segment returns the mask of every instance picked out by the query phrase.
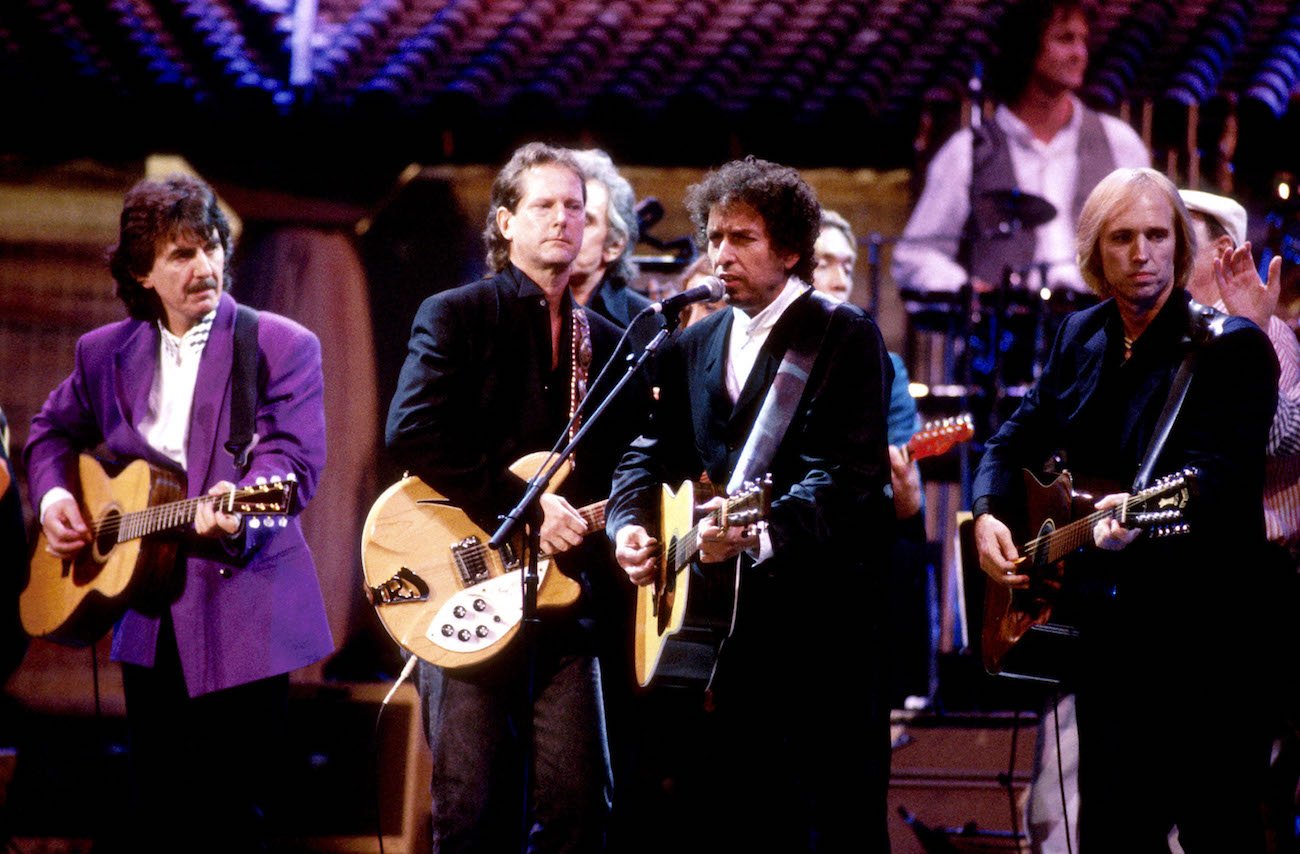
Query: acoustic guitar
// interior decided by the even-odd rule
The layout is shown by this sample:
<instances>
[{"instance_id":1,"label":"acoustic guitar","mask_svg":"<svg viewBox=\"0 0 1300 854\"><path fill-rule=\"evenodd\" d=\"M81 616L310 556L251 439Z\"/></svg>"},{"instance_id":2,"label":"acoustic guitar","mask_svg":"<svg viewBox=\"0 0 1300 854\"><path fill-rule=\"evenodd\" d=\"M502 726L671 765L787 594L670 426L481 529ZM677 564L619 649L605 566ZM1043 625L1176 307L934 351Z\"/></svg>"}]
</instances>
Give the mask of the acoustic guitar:
<instances>
[{"instance_id":1,"label":"acoustic guitar","mask_svg":"<svg viewBox=\"0 0 1300 854\"><path fill-rule=\"evenodd\" d=\"M765 518L770 501L770 480L759 483L747 484L734 496L727 496L719 486L706 482L685 482L676 490L662 485L660 543L664 545L657 576L651 584L639 587L634 628L634 668L639 684L645 687L653 681L691 685L706 683L710 677L722 642L730 635L740 598L738 566L729 563L692 575L691 564L699 548L696 503L723 496L726 504L711 515L721 527L748 525ZM905 450L912 461L937 456L974 436L973 420L969 414L927 422L908 442Z\"/></svg>"},{"instance_id":2,"label":"acoustic guitar","mask_svg":"<svg viewBox=\"0 0 1300 854\"><path fill-rule=\"evenodd\" d=\"M484 662L505 648L517 633L522 617L522 571L528 556L518 544L497 551L488 547L489 536L462 511L417 476L408 476L389 487L373 504L363 528L362 552L365 592L386 630L401 647L432 664L454 669ZM538 610L553 609L574 604L580 593L579 583L551 567L550 555L538 555ZM551 456L540 451L521 458L509 470L526 481L539 471ZM605 528L605 500L577 509L586 522L588 534ZM571 470L566 462L552 479L547 491L555 490Z\"/></svg>"},{"instance_id":3,"label":"acoustic guitar","mask_svg":"<svg viewBox=\"0 0 1300 854\"><path fill-rule=\"evenodd\" d=\"M1114 519L1127 529L1144 529L1151 538L1183 535L1190 530L1184 514L1195 493L1198 472L1190 468L1162 478L1109 510L1091 510L1096 496L1076 492L1070 473L1064 472L1045 485L1030 471L1023 471L1030 529L1036 533L1019 548L1022 559L1019 572L1030 576L1030 587L1016 590L990 580L985 586L985 608L981 638L982 663L990 674L1048 682L1060 681L1061 670L1056 651L1078 635L1076 627L1052 619L1070 555L1093 544L1094 525L1105 519Z\"/></svg>"},{"instance_id":4,"label":"acoustic guitar","mask_svg":"<svg viewBox=\"0 0 1300 854\"><path fill-rule=\"evenodd\" d=\"M176 562L180 537L174 534L192 525L198 507L205 504L226 512L245 514L248 526L262 525L261 517L283 526L292 509L297 485L292 477L262 481L220 495L186 498L181 475L136 459L112 477L94 457L83 453L79 458L80 489L79 508L93 539L71 559L62 559L48 552L46 535L41 531L30 559L29 576L19 600L21 624L29 635L80 647L96 642L128 607L156 612L178 595L185 579Z\"/></svg>"},{"instance_id":5,"label":"acoustic guitar","mask_svg":"<svg viewBox=\"0 0 1300 854\"><path fill-rule=\"evenodd\" d=\"M696 483L685 480L677 490L661 485L660 559L657 573L651 584L638 586L634 633L634 670L640 686L648 686L656 676L667 671L670 678L691 682L707 681L722 641L731 633L738 598L739 572L736 566L711 566L708 574L692 580L692 565L701 545L697 520ZM733 496L724 496L724 505L704 515L720 528L745 527L766 519L770 504L771 478L745 485ZM707 582L707 587L694 594L692 584L698 588Z\"/></svg>"}]
</instances>

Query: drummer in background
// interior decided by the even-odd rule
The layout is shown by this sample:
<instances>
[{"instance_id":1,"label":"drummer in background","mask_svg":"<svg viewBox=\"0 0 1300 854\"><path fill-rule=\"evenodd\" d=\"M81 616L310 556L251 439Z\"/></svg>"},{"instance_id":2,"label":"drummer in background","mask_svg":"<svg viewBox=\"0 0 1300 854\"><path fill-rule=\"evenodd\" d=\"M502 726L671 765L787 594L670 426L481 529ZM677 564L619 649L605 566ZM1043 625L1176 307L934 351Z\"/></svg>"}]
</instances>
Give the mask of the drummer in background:
<instances>
[{"instance_id":1,"label":"drummer in background","mask_svg":"<svg viewBox=\"0 0 1300 854\"><path fill-rule=\"evenodd\" d=\"M1117 167L1149 166L1149 152L1133 129L1123 121L1087 108L1075 95L1083 84L1087 66L1090 5L1074 0L1020 0L1004 12L990 70L990 88L997 104L991 121L973 113L972 127L959 130L939 149L928 169L923 191L893 255L891 274L903 291L954 292L969 282L977 293L989 291L1001 281L1006 270L1029 275L1025 285L1038 288L1045 268L1048 286L1088 294L1074 261L1075 223L1083 201L1099 180Z\"/></svg>"}]
</instances>

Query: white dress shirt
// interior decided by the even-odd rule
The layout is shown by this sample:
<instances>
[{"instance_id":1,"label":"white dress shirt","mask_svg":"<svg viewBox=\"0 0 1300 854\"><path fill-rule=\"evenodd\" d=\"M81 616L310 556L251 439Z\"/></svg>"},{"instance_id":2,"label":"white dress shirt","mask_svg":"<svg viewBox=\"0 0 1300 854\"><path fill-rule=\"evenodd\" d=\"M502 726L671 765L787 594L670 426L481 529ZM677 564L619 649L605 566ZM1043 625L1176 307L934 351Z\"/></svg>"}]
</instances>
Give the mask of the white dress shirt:
<instances>
[{"instance_id":1,"label":"white dress shirt","mask_svg":"<svg viewBox=\"0 0 1300 854\"><path fill-rule=\"evenodd\" d=\"M159 362L148 398L147 410L136 426L147 443L177 465L182 472L186 469L186 450L191 412L200 361L216 314L214 310L182 336L175 336L160 322ZM40 515L43 522L45 511L53 503L66 497L73 497L69 491L61 487L54 487L41 498Z\"/></svg>"},{"instance_id":2,"label":"white dress shirt","mask_svg":"<svg viewBox=\"0 0 1300 854\"><path fill-rule=\"evenodd\" d=\"M811 287L791 275L782 290L770 304L751 317L739 308L732 308L733 316L729 339L725 378L728 395L733 403L737 401L761 350L772 329L788 307ZM748 550L757 564L773 555L770 535L766 528L766 522L760 522L755 526L759 537L759 548Z\"/></svg>"},{"instance_id":3,"label":"white dress shirt","mask_svg":"<svg viewBox=\"0 0 1300 854\"><path fill-rule=\"evenodd\" d=\"M967 282L967 271L956 262L960 238L970 213L970 192L972 177L972 130L963 127L938 150L927 171L925 186L893 255L891 273L900 287L920 291L954 292ZM1072 210L1078 169L1078 148L1084 105L1071 95L1074 107L1069 123L1048 142L1037 139L1027 125L1003 104L996 108L993 119L1006 137L1018 189L1047 199L1059 211L1056 217L1036 230L1034 263L1047 265L1049 285L1088 292L1076 265L1076 221ZM1150 155L1137 133L1127 124L1113 116L1099 114L1116 167L1150 166ZM1028 286L1036 287L1039 281L1036 267Z\"/></svg>"}]
</instances>

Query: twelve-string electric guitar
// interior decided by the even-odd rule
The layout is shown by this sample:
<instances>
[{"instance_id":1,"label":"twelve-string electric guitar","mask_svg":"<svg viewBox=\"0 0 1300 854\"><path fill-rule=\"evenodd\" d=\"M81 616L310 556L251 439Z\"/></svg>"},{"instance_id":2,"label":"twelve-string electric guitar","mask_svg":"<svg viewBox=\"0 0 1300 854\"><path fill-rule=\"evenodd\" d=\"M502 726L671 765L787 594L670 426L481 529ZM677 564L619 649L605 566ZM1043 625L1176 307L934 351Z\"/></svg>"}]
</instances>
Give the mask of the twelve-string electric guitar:
<instances>
[{"instance_id":1,"label":"twelve-string electric guitar","mask_svg":"<svg viewBox=\"0 0 1300 854\"><path fill-rule=\"evenodd\" d=\"M1060 648L1060 640L1078 635L1075 627L1053 621L1053 612L1067 567L1066 557L1092 544L1095 523L1111 517L1128 529L1145 529L1147 536L1164 537L1185 534L1190 528L1183 515L1195 493L1198 473L1192 468L1161 478L1147 488L1126 498L1118 507L1097 511L1092 506L1098 496L1076 492L1070 474L1066 471L1044 486L1032 472L1024 470L1029 524L1035 535L1019 548L1022 560L1018 571L1031 577L1029 588L1013 589L990 580L985 586L985 609L981 642L983 662L988 673L1044 681L1058 681L1061 664L1048 648Z\"/></svg>"},{"instance_id":2,"label":"twelve-string electric guitar","mask_svg":"<svg viewBox=\"0 0 1300 854\"><path fill-rule=\"evenodd\" d=\"M246 486L220 495L186 498L181 476L138 459L111 477L96 458L82 453L79 459L80 486L79 509L92 534L93 541L69 560L50 555L43 530L31 555L28 581L19 598L21 622L27 634L73 645L95 643L127 608L157 611L178 594L183 584L183 569L176 566L180 530L192 526L197 508L204 503L226 512L245 514L249 525L261 525L261 515L282 525L292 509L297 483L292 477Z\"/></svg>"},{"instance_id":3,"label":"twelve-string electric guitar","mask_svg":"<svg viewBox=\"0 0 1300 854\"><path fill-rule=\"evenodd\" d=\"M399 645L430 663L453 669L483 662L504 649L518 632L523 605L521 574L528 555L517 545L495 551L488 546L489 536L462 511L418 477L407 476L387 489L372 506L363 529L363 570L366 594L385 628ZM566 607L576 601L581 590L577 582L550 566L550 555L538 555L538 610ZM522 456L509 470L526 481L551 458L545 451ZM587 524L587 534L604 530L605 500L577 509ZM567 463L553 477L547 491L557 488L570 469Z\"/></svg>"}]
</instances>

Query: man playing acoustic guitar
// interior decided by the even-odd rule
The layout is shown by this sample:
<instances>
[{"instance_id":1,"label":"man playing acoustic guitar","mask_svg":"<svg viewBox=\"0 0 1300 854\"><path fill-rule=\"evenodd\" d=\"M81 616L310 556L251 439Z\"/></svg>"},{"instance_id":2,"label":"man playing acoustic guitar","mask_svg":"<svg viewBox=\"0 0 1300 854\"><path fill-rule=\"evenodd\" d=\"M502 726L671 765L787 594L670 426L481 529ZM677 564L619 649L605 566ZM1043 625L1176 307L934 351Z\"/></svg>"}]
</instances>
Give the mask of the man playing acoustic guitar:
<instances>
[{"instance_id":1,"label":"man playing acoustic guitar","mask_svg":"<svg viewBox=\"0 0 1300 854\"><path fill-rule=\"evenodd\" d=\"M1022 471L1040 472L1054 455L1075 478L1111 486L1093 491L1101 512L1127 507L1126 493L1144 485L1140 472L1160 476L1191 469L1197 485L1185 513L1190 532L1170 539L1144 535L1138 523L1100 512L1065 565L1058 600L1078 618L1077 666L1066 675L1077 696L1082 844L1085 850L1163 851L1174 827L1186 852L1263 851L1262 827L1256 806L1269 755L1258 668L1257 630L1268 609L1261 608L1262 484L1265 445L1276 399L1277 366L1267 339L1254 324L1239 318L1207 315L1184 291L1196 248L1188 213L1169 179L1152 169L1116 169L1089 196L1080 215L1077 246L1081 273L1104 302L1065 318L1043 374L1013 415L989 441L974 481L975 543L990 584L1043 594L1041 568L1007 523L1042 542L1053 537L1021 508L1039 492L1031 483L1022 488ZM1177 400L1178 377L1190 349L1190 386L1162 444L1161 414ZM1224 594L1235 600L1225 612Z\"/></svg>"},{"instance_id":2,"label":"man playing acoustic guitar","mask_svg":"<svg viewBox=\"0 0 1300 854\"><path fill-rule=\"evenodd\" d=\"M654 414L619 465L608 510L608 531L616 543L616 558L635 584L660 586L661 558L678 559L683 547L659 512L662 488L707 475L711 483L744 493L737 480L771 474L770 509L764 524L720 526L707 516L685 540L698 543L700 567L685 569L692 587L706 588L742 556L734 627L719 653L698 740L700 776L679 780L682 805L699 813L676 826L675 851L887 851L886 808L889 742L884 653L880 638L893 514L885 417L892 370L880 333L863 311L813 292L809 287L821 210L812 189L790 168L752 158L728 163L688 190L687 205L730 306L684 329L661 353L655 374L661 390ZM700 508L716 511L727 503L717 497Z\"/></svg>"},{"instance_id":3,"label":"man playing acoustic guitar","mask_svg":"<svg viewBox=\"0 0 1300 854\"><path fill-rule=\"evenodd\" d=\"M109 266L131 318L93 330L78 341L74 371L51 394L33 421L25 452L32 500L37 502L49 553L64 560L101 545L77 502L79 454L101 447L118 462L142 461L178 475L184 496L231 495L232 485L292 476L298 483L296 513L315 490L326 456L320 345L314 334L286 318L261 311L243 349L236 331L239 308L226 292L233 235L213 190L195 177L178 175L138 183L124 198L119 241L110 251ZM131 809L124 851L260 851L268 843L271 803L280 784L275 772L285 739L289 671L322 659L334 649L314 563L295 517L284 528L218 511L206 499L188 502L196 535L184 540L173 574L178 592L172 601L132 604L114 627L113 657L122 663L131 756ZM250 417L255 441L242 468L226 445L232 436L232 400L248 389L231 379L245 374L254 385ZM235 369L250 349L253 371Z\"/></svg>"}]
</instances>

